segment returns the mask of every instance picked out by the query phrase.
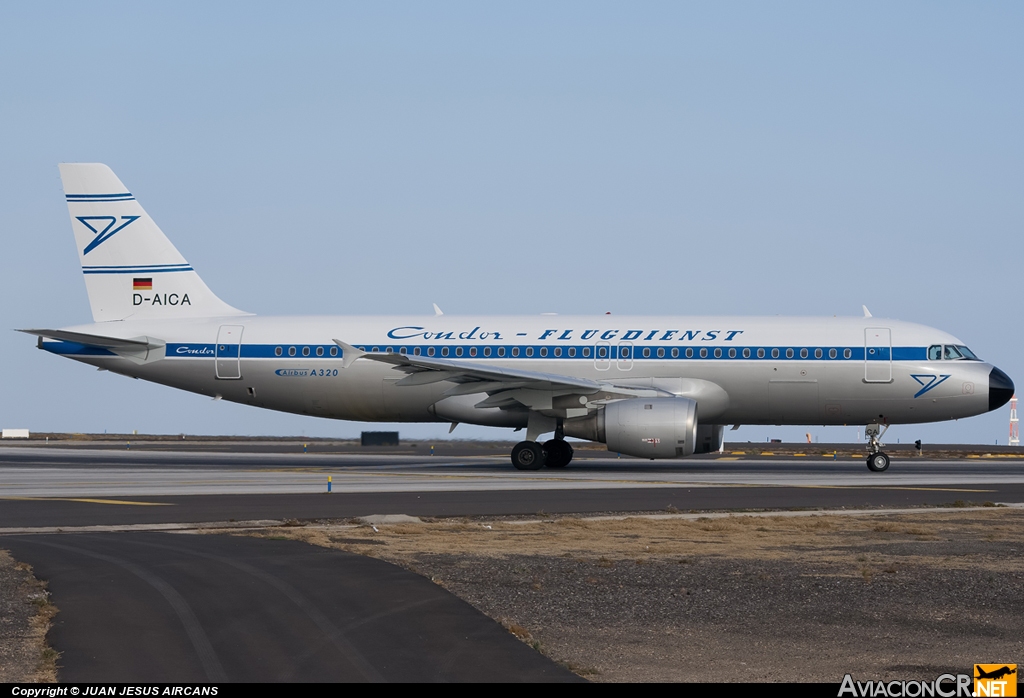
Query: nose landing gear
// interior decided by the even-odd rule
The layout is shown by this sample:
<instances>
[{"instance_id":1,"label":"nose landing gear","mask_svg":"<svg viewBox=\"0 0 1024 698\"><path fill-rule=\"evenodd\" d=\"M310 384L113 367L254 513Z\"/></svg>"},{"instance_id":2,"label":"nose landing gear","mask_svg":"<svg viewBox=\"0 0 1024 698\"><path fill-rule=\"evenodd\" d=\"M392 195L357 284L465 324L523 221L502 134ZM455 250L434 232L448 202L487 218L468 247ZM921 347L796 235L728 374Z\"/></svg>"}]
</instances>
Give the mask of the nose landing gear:
<instances>
[{"instance_id":1,"label":"nose landing gear","mask_svg":"<svg viewBox=\"0 0 1024 698\"><path fill-rule=\"evenodd\" d=\"M870 471L875 472L882 472L888 469L890 463L890 459L888 455L881 451L882 444L880 439L888 429L889 425L880 425L876 423L865 426L865 434L869 439L869 454L867 458L867 466Z\"/></svg>"}]
</instances>

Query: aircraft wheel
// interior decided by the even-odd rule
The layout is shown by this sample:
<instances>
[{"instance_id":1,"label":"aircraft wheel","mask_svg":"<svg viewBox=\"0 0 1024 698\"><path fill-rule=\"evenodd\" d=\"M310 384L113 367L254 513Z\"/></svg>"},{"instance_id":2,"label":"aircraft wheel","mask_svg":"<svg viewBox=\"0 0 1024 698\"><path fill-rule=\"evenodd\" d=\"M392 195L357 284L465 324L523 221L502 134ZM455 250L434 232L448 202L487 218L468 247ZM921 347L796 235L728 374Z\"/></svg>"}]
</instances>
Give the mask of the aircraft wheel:
<instances>
[{"instance_id":1,"label":"aircraft wheel","mask_svg":"<svg viewBox=\"0 0 1024 698\"><path fill-rule=\"evenodd\" d=\"M524 441L517 444L513 449L511 455L512 463L516 469L523 470L539 470L545 465L545 453L540 444L530 441Z\"/></svg>"},{"instance_id":2,"label":"aircraft wheel","mask_svg":"<svg viewBox=\"0 0 1024 698\"><path fill-rule=\"evenodd\" d=\"M543 449L546 455L545 464L547 468L563 468L571 462L574 454L572 447L563 439L556 439L547 440L543 445Z\"/></svg>"},{"instance_id":3,"label":"aircraft wheel","mask_svg":"<svg viewBox=\"0 0 1024 698\"><path fill-rule=\"evenodd\" d=\"M882 472L888 469L890 462L890 458L885 454L881 452L869 455L867 462L867 468L873 472Z\"/></svg>"}]
</instances>

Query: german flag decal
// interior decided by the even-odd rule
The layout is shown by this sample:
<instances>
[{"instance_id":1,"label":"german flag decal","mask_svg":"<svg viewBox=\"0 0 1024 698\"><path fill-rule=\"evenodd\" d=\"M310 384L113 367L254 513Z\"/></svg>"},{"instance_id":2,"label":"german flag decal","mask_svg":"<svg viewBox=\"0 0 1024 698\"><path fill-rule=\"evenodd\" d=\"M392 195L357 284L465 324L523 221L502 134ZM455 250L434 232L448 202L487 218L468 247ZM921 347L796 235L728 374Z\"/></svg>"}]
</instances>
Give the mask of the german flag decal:
<instances>
[{"instance_id":1,"label":"german flag decal","mask_svg":"<svg viewBox=\"0 0 1024 698\"><path fill-rule=\"evenodd\" d=\"M133 278L133 291L151 291L153 287L152 278Z\"/></svg>"}]
</instances>

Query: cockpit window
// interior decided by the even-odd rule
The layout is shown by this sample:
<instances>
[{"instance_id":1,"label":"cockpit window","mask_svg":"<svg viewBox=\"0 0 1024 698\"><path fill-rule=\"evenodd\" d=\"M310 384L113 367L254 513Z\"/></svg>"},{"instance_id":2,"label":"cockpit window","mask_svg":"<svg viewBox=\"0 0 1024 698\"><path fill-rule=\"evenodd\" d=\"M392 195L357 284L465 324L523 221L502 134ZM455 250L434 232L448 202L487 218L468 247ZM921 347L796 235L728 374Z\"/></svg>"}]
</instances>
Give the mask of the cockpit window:
<instances>
[{"instance_id":1,"label":"cockpit window","mask_svg":"<svg viewBox=\"0 0 1024 698\"><path fill-rule=\"evenodd\" d=\"M932 361L941 360L962 360L981 361L968 347L961 345L931 345L928 349L928 360Z\"/></svg>"}]
</instances>

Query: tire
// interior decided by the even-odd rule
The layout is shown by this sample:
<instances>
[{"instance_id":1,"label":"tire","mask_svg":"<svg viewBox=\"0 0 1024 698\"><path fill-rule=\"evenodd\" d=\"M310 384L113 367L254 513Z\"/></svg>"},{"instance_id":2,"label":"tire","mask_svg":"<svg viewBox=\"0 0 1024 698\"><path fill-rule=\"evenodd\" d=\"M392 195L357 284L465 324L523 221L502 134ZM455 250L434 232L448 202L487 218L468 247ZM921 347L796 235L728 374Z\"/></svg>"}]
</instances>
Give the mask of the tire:
<instances>
[{"instance_id":1,"label":"tire","mask_svg":"<svg viewBox=\"0 0 1024 698\"><path fill-rule=\"evenodd\" d=\"M883 472L888 469L890 462L890 458L885 453L879 452L869 456L867 460L868 469L874 472Z\"/></svg>"},{"instance_id":2,"label":"tire","mask_svg":"<svg viewBox=\"0 0 1024 698\"><path fill-rule=\"evenodd\" d=\"M572 447L563 439L551 439L543 444L543 448L546 455L545 464L547 468L565 468L571 461L574 454Z\"/></svg>"},{"instance_id":3,"label":"tire","mask_svg":"<svg viewBox=\"0 0 1024 698\"><path fill-rule=\"evenodd\" d=\"M542 447L535 442L529 441L525 441L517 444L513 449L511 455L512 464L516 469L523 470L539 470L544 467L545 461L545 453Z\"/></svg>"}]
</instances>

